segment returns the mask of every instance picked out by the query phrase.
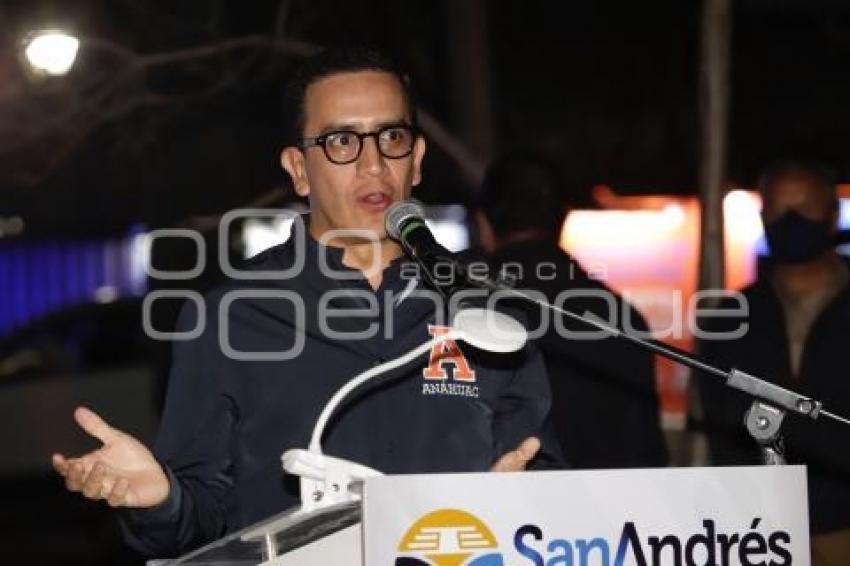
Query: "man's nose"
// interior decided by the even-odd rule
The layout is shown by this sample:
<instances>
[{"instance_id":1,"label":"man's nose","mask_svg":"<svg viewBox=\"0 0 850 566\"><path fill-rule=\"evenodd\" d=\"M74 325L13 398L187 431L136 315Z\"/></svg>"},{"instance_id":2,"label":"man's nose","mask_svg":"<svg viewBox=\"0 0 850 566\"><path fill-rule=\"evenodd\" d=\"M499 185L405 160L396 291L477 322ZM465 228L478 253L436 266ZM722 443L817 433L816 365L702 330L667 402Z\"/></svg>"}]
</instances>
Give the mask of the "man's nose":
<instances>
[{"instance_id":1,"label":"man's nose","mask_svg":"<svg viewBox=\"0 0 850 566\"><path fill-rule=\"evenodd\" d=\"M376 175L382 171L386 164L379 150L376 136L368 136L363 139L363 148L357 162L358 171L367 174Z\"/></svg>"}]
</instances>

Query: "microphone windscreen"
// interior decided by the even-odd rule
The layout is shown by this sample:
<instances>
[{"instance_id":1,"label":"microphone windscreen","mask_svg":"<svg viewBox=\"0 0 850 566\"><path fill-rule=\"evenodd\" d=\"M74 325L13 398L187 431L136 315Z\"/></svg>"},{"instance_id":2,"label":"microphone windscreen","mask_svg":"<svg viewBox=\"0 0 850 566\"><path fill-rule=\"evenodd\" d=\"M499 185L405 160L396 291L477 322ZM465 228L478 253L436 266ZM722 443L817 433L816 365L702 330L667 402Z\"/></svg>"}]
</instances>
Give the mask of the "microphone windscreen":
<instances>
[{"instance_id":1,"label":"microphone windscreen","mask_svg":"<svg viewBox=\"0 0 850 566\"><path fill-rule=\"evenodd\" d=\"M424 219L425 215L423 207L414 199L407 199L409 200L398 201L394 203L389 207L385 216L385 228L387 233L392 239L399 240L400 236L401 228L405 220L412 218L417 218Z\"/></svg>"}]
</instances>

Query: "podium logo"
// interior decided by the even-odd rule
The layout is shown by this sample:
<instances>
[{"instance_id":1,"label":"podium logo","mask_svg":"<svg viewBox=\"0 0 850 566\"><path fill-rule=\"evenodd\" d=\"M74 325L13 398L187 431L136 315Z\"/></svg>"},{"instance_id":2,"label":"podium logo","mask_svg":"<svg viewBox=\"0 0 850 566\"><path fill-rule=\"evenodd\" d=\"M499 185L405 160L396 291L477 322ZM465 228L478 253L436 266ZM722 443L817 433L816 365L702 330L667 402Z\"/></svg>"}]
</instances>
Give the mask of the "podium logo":
<instances>
[{"instance_id":1,"label":"podium logo","mask_svg":"<svg viewBox=\"0 0 850 566\"><path fill-rule=\"evenodd\" d=\"M430 513L422 517L411 526L402 539L398 548L399 555L396 559L395 566L504 566L502 554L498 552L498 544L492 532L480 519L469 513L455 509L442 509Z\"/></svg>"}]
</instances>

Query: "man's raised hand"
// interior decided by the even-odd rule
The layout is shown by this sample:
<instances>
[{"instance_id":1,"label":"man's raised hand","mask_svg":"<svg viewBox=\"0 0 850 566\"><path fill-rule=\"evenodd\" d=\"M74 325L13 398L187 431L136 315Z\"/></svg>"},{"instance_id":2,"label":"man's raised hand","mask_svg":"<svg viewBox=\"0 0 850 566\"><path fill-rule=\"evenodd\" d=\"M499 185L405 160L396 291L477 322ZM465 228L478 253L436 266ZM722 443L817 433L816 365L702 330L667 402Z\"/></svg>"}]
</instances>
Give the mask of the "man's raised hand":
<instances>
[{"instance_id":1,"label":"man's raised hand","mask_svg":"<svg viewBox=\"0 0 850 566\"><path fill-rule=\"evenodd\" d=\"M63 476L68 490L82 493L86 498L94 500L105 499L112 507L134 507L141 508L154 507L165 501L169 494L170 488L168 477L147 447L130 435L112 427L93 411L79 406L74 413L74 418L82 429L102 442L103 447L76 458L67 458L60 454L53 454L52 461L54 469Z\"/></svg>"}]
</instances>

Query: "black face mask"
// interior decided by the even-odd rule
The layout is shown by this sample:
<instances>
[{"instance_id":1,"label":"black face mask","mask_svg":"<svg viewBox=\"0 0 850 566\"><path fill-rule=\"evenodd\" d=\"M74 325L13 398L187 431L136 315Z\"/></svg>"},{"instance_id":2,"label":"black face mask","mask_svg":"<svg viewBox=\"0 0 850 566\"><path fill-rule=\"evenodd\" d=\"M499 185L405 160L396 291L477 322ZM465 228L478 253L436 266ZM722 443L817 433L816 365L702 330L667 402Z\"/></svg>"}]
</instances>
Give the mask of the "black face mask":
<instances>
[{"instance_id":1,"label":"black face mask","mask_svg":"<svg viewBox=\"0 0 850 566\"><path fill-rule=\"evenodd\" d=\"M832 224L828 221L814 221L793 210L788 210L781 217L765 226L765 235L770 247L771 257L777 262L795 264L806 263L815 259L834 246L834 239L831 233Z\"/></svg>"}]
</instances>

